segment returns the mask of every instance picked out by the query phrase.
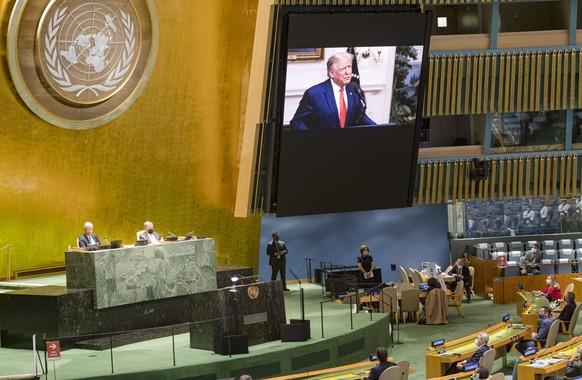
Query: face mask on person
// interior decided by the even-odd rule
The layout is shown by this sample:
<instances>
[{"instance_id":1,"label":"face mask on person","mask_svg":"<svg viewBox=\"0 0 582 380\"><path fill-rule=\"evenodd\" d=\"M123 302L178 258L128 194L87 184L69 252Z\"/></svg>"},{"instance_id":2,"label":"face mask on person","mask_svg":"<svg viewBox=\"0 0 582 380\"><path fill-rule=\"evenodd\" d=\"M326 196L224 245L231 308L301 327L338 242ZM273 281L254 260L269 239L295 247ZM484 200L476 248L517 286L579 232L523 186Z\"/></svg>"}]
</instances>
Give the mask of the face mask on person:
<instances>
[{"instance_id":1,"label":"face mask on person","mask_svg":"<svg viewBox=\"0 0 582 380\"><path fill-rule=\"evenodd\" d=\"M547 285L550 285L551 284L551 280L549 279L547 279L546 282Z\"/></svg>"},{"instance_id":2,"label":"face mask on person","mask_svg":"<svg viewBox=\"0 0 582 380\"><path fill-rule=\"evenodd\" d=\"M480 379L480 378L478 374L472 374L470 378L473 380L477 380Z\"/></svg>"},{"instance_id":3,"label":"face mask on person","mask_svg":"<svg viewBox=\"0 0 582 380\"><path fill-rule=\"evenodd\" d=\"M539 318L542 319L544 318L544 313L539 312L538 315Z\"/></svg>"},{"instance_id":4,"label":"face mask on person","mask_svg":"<svg viewBox=\"0 0 582 380\"><path fill-rule=\"evenodd\" d=\"M480 343L478 338L476 338L475 341L474 341L477 346L480 346Z\"/></svg>"},{"instance_id":5,"label":"face mask on person","mask_svg":"<svg viewBox=\"0 0 582 380\"><path fill-rule=\"evenodd\" d=\"M147 233L148 232L150 234L151 234L155 231L152 229L148 229Z\"/></svg>"}]
</instances>

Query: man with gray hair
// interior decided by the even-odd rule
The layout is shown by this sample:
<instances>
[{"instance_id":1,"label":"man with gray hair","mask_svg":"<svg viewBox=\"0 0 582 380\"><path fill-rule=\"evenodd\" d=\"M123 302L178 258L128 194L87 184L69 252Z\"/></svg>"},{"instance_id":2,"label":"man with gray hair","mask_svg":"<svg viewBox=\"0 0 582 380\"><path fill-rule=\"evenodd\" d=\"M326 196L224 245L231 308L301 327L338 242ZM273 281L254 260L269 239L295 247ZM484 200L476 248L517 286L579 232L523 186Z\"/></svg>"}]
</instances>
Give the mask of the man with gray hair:
<instances>
[{"instance_id":1,"label":"man with gray hair","mask_svg":"<svg viewBox=\"0 0 582 380\"><path fill-rule=\"evenodd\" d=\"M158 233L154 231L154 226L152 222L148 221L147 220L144 224L144 231L140 233L139 238L141 240L147 240L151 244L157 244L163 241Z\"/></svg>"},{"instance_id":2,"label":"man with gray hair","mask_svg":"<svg viewBox=\"0 0 582 380\"><path fill-rule=\"evenodd\" d=\"M327 80L306 90L293 118L290 123L291 130L316 130L342 128L367 125L375 125L377 124L366 115L366 106L364 97L360 88L352 83L352 63L354 56L347 52L338 52L330 57L327 62Z\"/></svg>"},{"instance_id":3,"label":"man with gray hair","mask_svg":"<svg viewBox=\"0 0 582 380\"><path fill-rule=\"evenodd\" d=\"M87 221L84 225L84 234L79 237L78 240L78 246L81 248L87 248L90 246L92 246L100 244L100 241L97 235L93 233L93 225L91 222Z\"/></svg>"},{"instance_id":4,"label":"man with gray hair","mask_svg":"<svg viewBox=\"0 0 582 380\"><path fill-rule=\"evenodd\" d=\"M483 332L478 334L477 338L475 340L475 344L478 348L472 356L465 360L452 364L447 371L446 375L457 373L462 371L465 366L472 364L478 364L480 360L483 355L489 348L488 346L489 336L487 333Z\"/></svg>"}]
</instances>

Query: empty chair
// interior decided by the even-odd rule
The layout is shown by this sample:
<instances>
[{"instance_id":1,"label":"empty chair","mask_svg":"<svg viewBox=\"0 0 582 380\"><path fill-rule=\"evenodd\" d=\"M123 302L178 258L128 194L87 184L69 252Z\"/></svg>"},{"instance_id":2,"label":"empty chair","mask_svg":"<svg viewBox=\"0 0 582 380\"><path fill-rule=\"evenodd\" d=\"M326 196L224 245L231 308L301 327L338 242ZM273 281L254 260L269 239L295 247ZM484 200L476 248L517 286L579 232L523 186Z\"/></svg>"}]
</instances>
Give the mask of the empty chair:
<instances>
[{"instance_id":1,"label":"empty chair","mask_svg":"<svg viewBox=\"0 0 582 380\"><path fill-rule=\"evenodd\" d=\"M414 287L412 283L402 283L398 285L398 290L401 292L405 290L412 289L414 289Z\"/></svg>"},{"instance_id":2,"label":"empty chair","mask_svg":"<svg viewBox=\"0 0 582 380\"><path fill-rule=\"evenodd\" d=\"M505 276L509 277L510 276L516 276L520 274L520 267L519 265L521 260L513 261L515 260L508 260L506 264L507 264L507 266L504 271Z\"/></svg>"},{"instance_id":3,"label":"empty chair","mask_svg":"<svg viewBox=\"0 0 582 380\"><path fill-rule=\"evenodd\" d=\"M565 249L560 249L558 252L558 256L557 273L573 273L573 265L575 261L575 251L570 248Z\"/></svg>"},{"instance_id":4,"label":"empty chair","mask_svg":"<svg viewBox=\"0 0 582 380\"><path fill-rule=\"evenodd\" d=\"M388 368L380 375L379 380L401 380L403 376L402 369L398 366L393 366Z\"/></svg>"},{"instance_id":5,"label":"empty chair","mask_svg":"<svg viewBox=\"0 0 582 380\"><path fill-rule=\"evenodd\" d=\"M408 380L409 371L410 367L410 362L407 360L401 360L397 362L396 361L397 366L402 370L402 380Z\"/></svg>"},{"instance_id":6,"label":"empty chair","mask_svg":"<svg viewBox=\"0 0 582 380\"><path fill-rule=\"evenodd\" d=\"M582 238L579 238L575 240L575 248L578 249L582 249Z\"/></svg>"},{"instance_id":7,"label":"empty chair","mask_svg":"<svg viewBox=\"0 0 582 380\"><path fill-rule=\"evenodd\" d=\"M387 287L383 288L379 296L380 301L380 305L379 309L381 313L390 313L392 318L396 319L398 303L397 301L398 295L398 289L394 287Z\"/></svg>"},{"instance_id":8,"label":"empty chair","mask_svg":"<svg viewBox=\"0 0 582 380\"><path fill-rule=\"evenodd\" d=\"M416 276L415 278L414 272L415 270L411 268L409 268L409 269L410 278L412 279L412 283L415 289L418 290L419 290L419 286L420 282L418 278Z\"/></svg>"},{"instance_id":9,"label":"empty chair","mask_svg":"<svg viewBox=\"0 0 582 380\"><path fill-rule=\"evenodd\" d=\"M557 253L554 249L547 249L549 250L544 250L543 253L542 264L540 270L540 274L555 274L555 270L554 263L557 258L558 258Z\"/></svg>"},{"instance_id":10,"label":"empty chair","mask_svg":"<svg viewBox=\"0 0 582 380\"><path fill-rule=\"evenodd\" d=\"M462 307L462 300L464 284L462 280L457 282L457 285L453 294L449 297L448 302L448 306L455 306L457 310L458 314L464 318L464 313Z\"/></svg>"},{"instance_id":11,"label":"empty chair","mask_svg":"<svg viewBox=\"0 0 582 380\"><path fill-rule=\"evenodd\" d=\"M513 241L509 243L509 251L516 251L523 252L524 250L524 246L523 242L519 241Z\"/></svg>"},{"instance_id":12,"label":"empty chair","mask_svg":"<svg viewBox=\"0 0 582 380\"><path fill-rule=\"evenodd\" d=\"M491 245L492 252L491 250L491 257L489 258L496 259L497 259L498 254L501 253L508 253L507 244L503 242L496 242Z\"/></svg>"},{"instance_id":13,"label":"empty chair","mask_svg":"<svg viewBox=\"0 0 582 380\"><path fill-rule=\"evenodd\" d=\"M448 322L447 316L448 312L448 302L446 292L445 290L438 288L439 289L434 289L428 293L425 302L426 325L443 324L447 324Z\"/></svg>"},{"instance_id":14,"label":"empty chair","mask_svg":"<svg viewBox=\"0 0 582 380\"><path fill-rule=\"evenodd\" d=\"M476 251L476 256L482 259L489 259L490 253L489 247L487 243L479 243L475 245Z\"/></svg>"},{"instance_id":15,"label":"empty chair","mask_svg":"<svg viewBox=\"0 0 582 380\"><path fill-rule=\"evenodd\" d=\"M522 251L517 251L513 250L509 252L508 256L508 260L517 261L523 256L524 252Z\"/></svg>"},{"instance_id":16,"label":"empty chair","mask_svg":"<svg viewBox=\"0 0 582 380\"><path fill-rule=\"evenodd\" d=\"M410 283L410 279L409 279L408 275L405 270L401 265L400 267L400 271L403 283Z\"/></svg>"},{"instance_id":17,"label":"empty chair","mask_svg":"<svg viewBox=\"0 0 582 380\"><path fill-rule=\"evenodd\" d=\"M563 295L567 294L569 292L573 292L574 286L574 284L573 283L569 283L566 287L564 291L563 290Z\"/></svg>"},{"instance_id":18,"label":"empty chair","mask_svg":"<svg viewBox=\"0 0 582 380\"><path fill-rule=\"evenodd\" d=\"M567 335L571 340L574 336L574 333L578 317L579 317L580 309L582 307L582 303L578 304L573 313L571 319L569 323L566 321L560 321L560 323L564 332L563 332L559 334Z\"/></svg>"},{"instance_id":19,"label":"empty chair","mask_svg":"<svg viewBox=\"0 0 582 380\"><path fill-rule=\"evenodd\" d=\"M493 366L495 360L496 352L495 348L489 348L483 355L480 359L479 362L479 366L486 368L491 374Z\"/></svg>"},{"instance_id":20,"label":"empty chair","mask_svg":"<svg viewBox=\"0 0 582 380\"><path fill-rule=\"evenodd\" d=\"M543 240L541 244L541 249L545 251L548 250L554 250L554 252L557 248L557 246L556 241L552 240Z\"/></svg>"},{"instance_id":21,"label":"empty chair","mask_svg":"<svg viewBox=\"0 0 582 380\"><path fill-rule=\"evenodd\" d=\"M420 299L419 298L419 294L418 290L414 289L407 289L403 291L402 290L401 295L400 312L402 316L406 313L414 315L415 321L418 321L418 315ZM406 321L406 319L403 320Z\"/></svg>"},{"instance_id":22,"label":"empty chair","mask_svg":"<svg viewBox=\"0 0 582 380\"><path fill-rule=\"evenodd\" d=\"M571 239L562 239L558 241L558 248L559 250L570 249L574 249L573 242Z\"/></svg>"},{"instance_id":23,"label":"empty chair","mask_svg":"<svg viewBox=\"0 0 582 380\"><path fill-rule=\"evenodd\" d=\"M423 282L422 276L418 270L414 269L412 269L412 274L413 282L416 283L421 284L419 283Z\"/></svg>"}]
</instances>

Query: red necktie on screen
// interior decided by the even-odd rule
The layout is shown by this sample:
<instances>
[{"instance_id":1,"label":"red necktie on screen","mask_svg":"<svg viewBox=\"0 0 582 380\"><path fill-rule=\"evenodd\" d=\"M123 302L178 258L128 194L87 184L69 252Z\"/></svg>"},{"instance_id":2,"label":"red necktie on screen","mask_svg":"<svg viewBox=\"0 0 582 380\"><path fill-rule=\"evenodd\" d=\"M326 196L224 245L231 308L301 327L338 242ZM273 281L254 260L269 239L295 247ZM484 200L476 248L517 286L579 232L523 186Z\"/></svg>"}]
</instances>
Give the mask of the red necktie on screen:
<instances>
[{"instance_id":1,"label":"red necktie on screen","mask_svg":"<svg viewBox=\"0 0 582 380\"><path fill-rule=\"evenodd\" d=\"M344 97L344 88L343 86L340 90L339 110L340 126L342 128L346 127L345 126L346 117L347 113L347 109Z\"/></svg>"}]
</instances>

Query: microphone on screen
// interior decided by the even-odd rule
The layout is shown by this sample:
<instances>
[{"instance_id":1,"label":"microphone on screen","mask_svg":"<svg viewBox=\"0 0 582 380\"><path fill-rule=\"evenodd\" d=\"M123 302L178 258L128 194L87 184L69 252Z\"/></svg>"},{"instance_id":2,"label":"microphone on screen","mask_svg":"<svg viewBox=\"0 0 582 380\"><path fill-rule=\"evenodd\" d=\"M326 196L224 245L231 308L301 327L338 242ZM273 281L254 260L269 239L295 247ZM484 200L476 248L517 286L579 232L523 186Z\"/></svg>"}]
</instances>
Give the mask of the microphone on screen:
<instances>
[{"instance_id":1,"label":"microphone on screen","mask_svg":"<svg viewBox=\"0 0 582 380\"><path fill-rule=\"evenodd\" d=\"M367 107L365 95L364 91L361 88L358 83L354 83L354 91L355 91L363 106L365 108Z\"/></svg>"}]
</instances>

